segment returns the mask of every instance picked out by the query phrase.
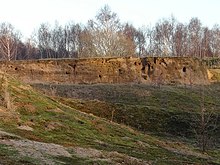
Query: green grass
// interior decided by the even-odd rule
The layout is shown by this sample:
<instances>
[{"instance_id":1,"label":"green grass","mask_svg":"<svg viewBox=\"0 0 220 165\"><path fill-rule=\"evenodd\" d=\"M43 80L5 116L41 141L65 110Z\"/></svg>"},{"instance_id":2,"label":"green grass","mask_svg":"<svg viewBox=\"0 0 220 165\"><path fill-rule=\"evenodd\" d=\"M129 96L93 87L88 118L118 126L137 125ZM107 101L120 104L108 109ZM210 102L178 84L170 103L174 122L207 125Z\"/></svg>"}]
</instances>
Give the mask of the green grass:
<instances>
[{"instance_id":1,"label":"green grass","mask_svg":"<svg viewBox=\"0 0 220 165\"><path fill-rule=\"evenodd\" d=\"M212 116L219 116L220 108L220 104L218 100L220 97L220 88L219 84L214 84L210 86L204 86L204 88L201 86L186 87L162 86L160 88L152 86L139 84L141 85L83 85L63 86L61 85L55 86L58 95L63 97L59 99L61 102L86 113L91 113L97 116L123 124L127 125L144 132L163 133L168 133L173 135L190 137L188 136L193 136L193 130L192 128L200 118L202 99L203 101L202 93L204 92L204 106L207 112L215 115ZM39 87L47 89L46 85ZM71 98L62 98L68 95ZM219 133L219 128L216 133Z\"/></svg>"},{"instance_id":2,"label":"green grass","mask_svg":"<svg viewBox=\"0 0 220 165\"><path fill-rule=\"evenodd\" d=\"M114 112L113 121L130 126L138 130L166 138L171 136L175 139L193 144L195 143L194 126L199 123L195 122L200 119L200 115L202 99L202 94L204 89L204 105L207 110L212 110L212 113L219 114L219 104L218 99L220 96L219 92L220 88L218 84L214 84L210 86L195 86L191 87L161 86L160 88L152 86L139 84L141 85L81 85L65 86L61 85L55 86L57 94L62 97L58 100L69 106L84 112L93 114L106 119L109 121L112 119L112 112ZM161 149L156 149L147 154L144 152L136 154L132 153L132 156L143 158L144 157L151 161L161 151L160 155L163 155ZM113 150L116 145L118 151L122 152L123 149L118 142L115 146L108 146L108 150ZM213 137L219 139L219 129L217 129ZM42 88L47 89L46 84ZM219 145L219 141L217 140L217 146ZM66 96L71 98L63 98ZM99 149L103 149L102 145ZM131 154L130 152L125 154ZM181 160L183 158L177 158ZM136 150L132 148L131 150Z\"/></svg>"},{"instance_id":3,"label":"green grass","mask_svg":"<svg viewBox=\"0 0 220 165\"><path fill-rule=\"evenodd\" d=\"M220 153L215 149L216 153L209 153L213 158L209 160L196 155L203 154L190 143L184 142L174 136L172 141L164 135L167 133L180 135L178 129L186 129L188 125L184 126L189 122L188 115L191 111L199 112L199 108L198 104L200 97L200 89L196 87L193 93L189 89L172 87L165 86L161 88L152 88L151 86L139 85L112 85L76 86L70 87L82 93L79 98L73 100L52 98L34 90L13 79L9 79L9 92L12 97L14 106L13 115L14 120L11 120L12 116L8 117L0 121L1 128L7 131L28 139L44 142L60 144L67 147L71 147L78 146L86 148L93 148L107 152L116 152L125 155L119 160L125 160L127 156L135 157L156 164L195 164L212 163L212 161L220 161L216 156ZM56 159L68 164L68 162L89 164L91 163L104 164L107 162L79 158L73 155L71 158L59 157ZM219 106L217 101L216 103L213 96L207 96L207 105ZM27 131L18 129L18 125L27 125L33 128L33 131ZM115 111L113 119L114 122L110 122L113 109ZM151 134L164 133L163 135L159 137ZM170 130L168 128L173 127L176 121L179 124ZM179 104L189 98L188 103ZM185 152L177 152L183 148ZM85 94L89 89L90 95ZM194 154L185 154L190 151ZM70 92L69 88L61 87L66 89ZM181 145L175 145L178 141ZM175 116L173 120L169 118ZM196 105L192 104L195 100ZM87 113L95 113L93 115ZM177 101L174 104L173 100Z\"/></svg>"},{"instance_id":4,"label":"green grass","mask_svg":"<svg viewBox=\"0 0 220 165\"><path fill-rule=\"evenodd\" d=\"M111 165L112 163L102 160L95 160L82 158L74 156L70 158L68 157L63 157L61 156L54 158L58 161L64 162L61 164L72 165L95 165L93 164L98 165Z\"/></svg>"}]
</instances>

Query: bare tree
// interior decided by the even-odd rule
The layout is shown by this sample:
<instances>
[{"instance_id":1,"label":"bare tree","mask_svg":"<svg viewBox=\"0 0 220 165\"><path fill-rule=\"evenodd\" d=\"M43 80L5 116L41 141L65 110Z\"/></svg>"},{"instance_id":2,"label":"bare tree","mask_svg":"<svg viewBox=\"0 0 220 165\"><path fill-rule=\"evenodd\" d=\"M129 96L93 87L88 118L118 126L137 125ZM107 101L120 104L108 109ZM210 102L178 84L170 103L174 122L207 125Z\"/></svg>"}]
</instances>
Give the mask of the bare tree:
<instances>
[{"instance_id":1,"label":"bare tree","mask_svg":"<svg viewBox=\"0 0 220 165\"><path fill-rule=\"evenodd\" d=\"M184 57L182 56L187 56L187 46L188 48L187 38L188 34L187 33L187 28L184 24L180 23L177 23L175 30L174 36L174 40L173 40L175 48L176 54L176 56L179 56Z\"/></svg>"},{"instance_id":2,"label":"bare tree","mask_svg":"<svg viewBox=\"0 0 220 165\"><path fill-rule=\"evenodd\" d=\"M202 32L201 45L201 49L200 58L206 57L210 57L212 56L211 45L210 46L211 42L210 44L211 40L211 30L208 29L208 27L204 27L203 29L202 27Z\"/></svg>"},{"instance_id":3,"label":"bare tree","mask_svg":"<svg viewBox=\"0 0 220 165\"><path fill-rule=\"evenodd\" d=\"M96 48L94 44L93 43L93 37L89 30L86 27L85 30L84 28L80 34L80 46L81 44L80 48L79 53L80 51L79 56L80 58L85 57L91 57L98 56L96 52Z\"/></svg>"},{"instance_id":4,"label":"bare tree","mask_svg":"<svg viewBox=\"0 0 220 165\"><path fill-rule=\"evenodd\" d=\"M143 29L139 28L136 32L135 34L135 38L136 50L138 54L139 57L141 57L145 55L146 55L146 34Z\"/></svg>"},{"instance_id":5,"label":"bare tree","mask_svg":"<svg viewBox=\"0 0 220 165\"><path fill-rule=\"evenodd\" d=\"M206 151L211 145L211 143L214 143L214 139L213 139L215 131L217 130L217 126L218 116L215 112L214 113L215 107L207 107L205 104L206 97L205 91L207 91L209 89L205 90L205 85L202 85L201 90L200 110L197 115L193 117L194 123L192 124L194 129L195 134L197 139L197 142L202 151L202 152L206 152Z\"/></svg>"},{"instance_id":6,"label":"bare tree","mask_svg":"<svg viewBox=\"0 0 220 165\"><path fill-rule=\"evenodd\" d=\"M152 47L153 49L153 53L158 55L165 56L175 56L176 54L174 43L174 34L176 21L173 16L171 19L165 19L156 23L155 27L153 30L153 42L150 43L154 45Z\"/></svg>"},{"instance_id":7,"label":"bare tree","mask_svg":"<svg viewBox=\"0 0 220 165\"><path fill-rule=\"evenodd\" d=\"M14 28L11 24L7 23L2 23L0 26L0 50L1 58L8 61L16 59L17 51L18 44L20 39L20 33L14 30Z\"/></svg>"},{"instance_id":8,"label":"bare tree","mask_svg":"<svg viewBox=\"0 0 220 165\"><path fill-rule=\"evenodd\" d=\"M211 31L210 46L211 51L213 56L216 57L220 57L220 29L219 25L214 25L214 26Z\"/></svg>"},{"instance_id":9,"label":"bare tree","mask_svg":"<svg viewBox=\"0 0 220 165\"><path fill-rule=\"evenodd\" d=\"M201 37L202 39L201 35L202 25L199 19L197 18L192 18L189 23L188 26L188 52L187 50L188 55L193 56L201 57L199 56L201 56L202 44Z\"/></svg>"},{"instance_id":10,"label":"bare tree","mask_svg":"<svg viewBox=\"0 0 220 165\"><path fill-rule=\"evenodd\" d=\"M116 13L112 12L108 6L107 5L99 11L99 12L96 16L96 20L89 20L88 25L86 31L86 38L88 42L91 42L91 48L94 55L95 56L101 57L116 56L124 56L134 54L134 51L130 53L133 42L123 34L123 28Z\"/></svg>"},{"instance_id":11,"label":"bare tree","mask_svg":"<svg viewBox=\"0 0 220 165\"><path fill-rule=\"evenodd\" d=\"M48 23L41 24L35 35L35 44L28 42L22 42L20 39L21 36L19 32L15 31L13 26L11 24L5 23L0 24L0 59L7 60L37 58L58 58L93 57L103 57L134 56L142 57L147 55L160 56L186 56L203 58L204 57L220 57L220 30L219 25L215 25L212 29L202 26L201 21L197 18L192 18L188 24L179 23L173 16L159 21L153 26L149 26L146 28L136 28L131 24L122 24L119 19L116 13L112 12L108 5L101 8L94 19L88 21L87 25L76 24L72 22L62 27L57 21L52 28Z\"/></svg>"},{"instance_id":12,"label":"bare tree","mask_svg":"<svg viewBox=\"0 0 220 165\"><path fill-rule=\"evenodd\" d=\"M65 31L62 26L57 23L59 22L56 22L54 27L52 31L51 30L51 35L52 49L54 52L56 54L52 56L55 58L64 58L68 56L68 53L66 49L66 40Z\"/></svg>"},{"instance_id":13,"label":"bare tree","mask_svg":"<svg viewBox=\"0 0 220 165\"><path fill-rule=\"evenodd\" d=\"M128 42L132 42L133 46L131 51L135 50L137 55L140 57L144 55L145 53L145 43L146 43L144 30L139 28L140 29L137 29L131 24L126 23L123 27L123 31L125 36L126 36Z\"/></svg>"},{"instance_id":14,"label":"bare tree","mask_svg":"<svg viewBox=\"0 0 220 165\"><path fill-rule=\"evenodd\" d=\"M154 44L155 43L154 40L154 32L155 28L150 26L146 26L148 27L145 27L143 31L145 32L145 47L144 45L145 49L145 53L148 55L155 55Z\"/></svg>"},{"instance_id":15,"label":"bare tree","mask_svg":"<svg viewBox=\"0 0 220 165\"><path fill-rule=\"evenodd\" d=\"M25 57L23 58L28 59L36 59L40 58L39 51L38 47L37 49L37 44L34 40L33 38L31 38L27 39L24 43L25 47Z\"/></svg>"},{"instance_id":16,"label":"bare tree","mask_svg":"<svg viewBox=\"0 0 220 165\"><path fill-rule=\"evenodd\" d=\"M51 58L53 57L52 44L51 40L52 36L50 28L50 25L46 23L42 23L44 24L41 24L39 30L38 28L37 37L38 46L41 56L41 58Z\"/></svg>"},{"instance_id":17,"label":"bare tree","mask_svg":"<svg viewBox=\"0 0 220 165\"><path fill-rule=\"evenodd\" d=\"M68 53L68 57L70 58L74 57L78 57L80 53L82 48L82 43L80 42L82 42L80 37L82 37L81 32L82 34L83 29L81 25L72 23L68 23L70 24L66 25L64 30L65 32L66 45L66 49Z\"/></svg>"}]
</instances>

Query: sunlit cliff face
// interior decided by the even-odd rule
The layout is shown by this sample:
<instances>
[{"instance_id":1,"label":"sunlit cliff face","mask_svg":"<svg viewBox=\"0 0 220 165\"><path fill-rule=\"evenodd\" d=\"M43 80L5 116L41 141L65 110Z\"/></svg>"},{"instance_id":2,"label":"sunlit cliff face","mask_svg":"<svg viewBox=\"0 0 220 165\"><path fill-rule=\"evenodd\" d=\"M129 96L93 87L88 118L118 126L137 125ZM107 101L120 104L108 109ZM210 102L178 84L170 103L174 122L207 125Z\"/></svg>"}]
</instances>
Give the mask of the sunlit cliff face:
<instances>
[{"instance_id":1,"label":"sunlit cliff face","mask_svg":"<svg viewBox=\"0 0 220 165\"><path fill-rule=\"evenodd\" d=\"M6 65L3 61L0 66L2 70L6 70L7 73L16 77L17 77L23 81L30 83L41 83L64 84L85 84L108 83L134 83L157 84L186 84L190 85L197 84L207 84L209 83L206 66L196 59L188 58L161 58L157 57L137 58L127 57L129 58L105 58L93 59L51 60L25 61L8 62Z\"/></svg>"}]
</instances>

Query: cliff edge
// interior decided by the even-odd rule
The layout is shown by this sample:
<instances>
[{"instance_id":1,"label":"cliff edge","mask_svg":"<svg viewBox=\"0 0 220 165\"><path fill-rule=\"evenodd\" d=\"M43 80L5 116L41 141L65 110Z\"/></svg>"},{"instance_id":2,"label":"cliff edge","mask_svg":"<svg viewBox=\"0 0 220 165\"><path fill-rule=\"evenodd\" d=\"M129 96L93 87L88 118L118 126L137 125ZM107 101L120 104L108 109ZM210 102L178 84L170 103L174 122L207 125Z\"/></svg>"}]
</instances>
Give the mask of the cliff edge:
<instances>
[{"instance_id":1,"label":"cliff edge","mask_svg":"<svg viewBox=\"0 0 220 165\"><path fill-rule=\"evenodd\" d=\"M4 62L0 62L0 69L7 72L8 74L17 78L27 83L39 83L62 84L83 84L112 83L134 83L157 84L208 84L209 82L207 70L206 66L198 59L188 58L178 58L172 57L168 58L157 57L135 58L128 57L130 58L108 58L86 59L70 59L48 60L22 61Z\"/></svg>"}]
</instances>

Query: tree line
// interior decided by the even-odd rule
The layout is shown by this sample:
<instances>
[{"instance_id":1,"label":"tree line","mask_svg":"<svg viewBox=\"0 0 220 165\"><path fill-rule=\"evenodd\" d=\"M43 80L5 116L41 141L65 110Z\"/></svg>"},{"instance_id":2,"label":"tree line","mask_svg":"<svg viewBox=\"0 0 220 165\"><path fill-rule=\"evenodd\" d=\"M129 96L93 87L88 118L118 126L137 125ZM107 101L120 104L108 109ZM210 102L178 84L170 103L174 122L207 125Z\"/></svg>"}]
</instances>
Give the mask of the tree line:
<instances>
[{"instance_id":1,"label":"tree line","mask_svg":"<svg viewBox=\"0 0 220 165\"><path fill-rule=\"evenodd\" d=\"M107 5L100 9L94 19L89 20L86 25L71 22L65 25L61 25L57 22L52 26L47 23L42 23L31 38L25 41L21 39L22 34L15 29L10 23L0 23L0 60L19 60L34 59L57 58L78 58L101 57L121 57L130 56L139 57L150 56L193 57L197 57L201 58L206 57L220 57L220 25L214 25L211 29L202 25L201 21L197 18L193 18L186 24L177 21L174 16L164 19L159 20L154 26L150 26L139 28L135 28L132 24L126 23L121 23L117 14L111 11L110 7Z\"/></svg>"}]
</instances>

